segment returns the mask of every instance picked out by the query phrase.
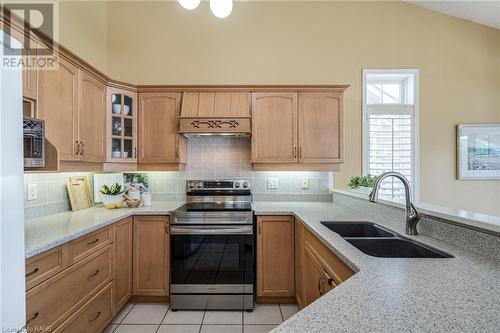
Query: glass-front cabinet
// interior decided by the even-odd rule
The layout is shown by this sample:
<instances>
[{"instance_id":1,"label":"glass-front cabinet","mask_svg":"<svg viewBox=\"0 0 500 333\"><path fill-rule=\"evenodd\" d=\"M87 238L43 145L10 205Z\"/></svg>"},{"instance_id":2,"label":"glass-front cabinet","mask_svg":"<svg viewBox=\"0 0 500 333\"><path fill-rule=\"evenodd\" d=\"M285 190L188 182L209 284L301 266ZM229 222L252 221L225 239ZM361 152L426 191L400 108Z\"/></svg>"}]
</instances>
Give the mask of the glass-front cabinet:
<instances>
[{"instance_id":1,"label":"glass-front cabinet","mask_svg":"<svg viewBox=\"0 0 500 333\"><path fill-rule=\"evenodd\" d=\"M135 163L137 159L137 95L135 92L108 87L107 134L108 132L107 143L107 162L112 162Z\"/></svg>"}]
</instances>

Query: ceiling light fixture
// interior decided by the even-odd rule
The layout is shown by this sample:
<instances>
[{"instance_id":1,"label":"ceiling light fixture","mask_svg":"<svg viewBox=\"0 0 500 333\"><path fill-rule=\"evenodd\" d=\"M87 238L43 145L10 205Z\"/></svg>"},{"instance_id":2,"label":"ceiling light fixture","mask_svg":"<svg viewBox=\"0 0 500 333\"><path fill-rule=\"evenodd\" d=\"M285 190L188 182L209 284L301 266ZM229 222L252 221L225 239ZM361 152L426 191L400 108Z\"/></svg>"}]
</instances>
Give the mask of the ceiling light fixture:
<instances>
[{"instance_id":1,"label":"ceiling light fixture","mask_svg":"<svg viewBox=\"0 0 500 333\"><path fill-rule=\"evenodd\" d=\"M231 14L233 6L233 4L232 0L210 0L210 8L212 12L216 17L221 18L225 18Z\"/></svg>"},{"instance_id":2,"label":"ceiling light fixture","mask_svg":"<svg viewBox=\"0 0 500 333\"><path fill-rule=\"evenodd\" d=\"M200 2L200 0L178 0L179 4L184 8L188 10L192 10L197 8L199 6Z\"/></svg>"}]
</instances>

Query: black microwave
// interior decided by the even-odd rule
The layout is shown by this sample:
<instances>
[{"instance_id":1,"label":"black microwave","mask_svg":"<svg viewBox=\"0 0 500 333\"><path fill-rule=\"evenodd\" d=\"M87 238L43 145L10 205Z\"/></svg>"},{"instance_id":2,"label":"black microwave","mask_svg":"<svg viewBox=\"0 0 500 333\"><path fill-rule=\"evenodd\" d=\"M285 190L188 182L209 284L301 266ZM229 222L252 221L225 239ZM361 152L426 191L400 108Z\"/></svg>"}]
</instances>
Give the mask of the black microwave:
<instances>
[{"instance_id":1,"label":"black microwave","mask_svg":"<svg viewBox=\"0 0 500 333\"><path fill-rule=\"evenodd\" d=\"M23 117L23 140L24 162L24 168L32 168L45 167L45 124L44 120L26 117Z\"/></svg>"}]
</instances>

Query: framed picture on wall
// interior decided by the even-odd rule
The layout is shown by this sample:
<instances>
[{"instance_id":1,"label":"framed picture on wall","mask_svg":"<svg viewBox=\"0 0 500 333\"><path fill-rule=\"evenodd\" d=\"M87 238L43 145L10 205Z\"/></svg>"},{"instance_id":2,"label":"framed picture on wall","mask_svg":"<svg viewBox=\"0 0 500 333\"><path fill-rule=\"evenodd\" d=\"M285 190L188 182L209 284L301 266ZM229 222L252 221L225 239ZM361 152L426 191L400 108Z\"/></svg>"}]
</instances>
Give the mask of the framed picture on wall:
<instances>
[{"instance_id":1,"label":"framed picture on wall","mask_svg":"<svg viewBox=\"0 0 500 333\"><path fill-rule=\"evenodd\" d=\"M500 179L500 124L460 124L457 127L457 174L459 180L482 179Z\"/></svg>"}]
</instances>

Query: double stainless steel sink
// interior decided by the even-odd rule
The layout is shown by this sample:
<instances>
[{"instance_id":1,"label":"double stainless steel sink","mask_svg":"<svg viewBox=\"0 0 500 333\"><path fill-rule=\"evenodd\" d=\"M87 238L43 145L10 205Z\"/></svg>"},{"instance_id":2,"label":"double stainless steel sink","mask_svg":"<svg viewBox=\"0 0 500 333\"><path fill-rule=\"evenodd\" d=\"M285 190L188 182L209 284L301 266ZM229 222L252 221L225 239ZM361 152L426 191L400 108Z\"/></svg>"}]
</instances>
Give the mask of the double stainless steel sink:
<instances>
[{"instance_id":1,"label":"double stainless steel sink","mask_svg":"<svg viewBox=\"0 0 500 333\"><path fill-rule=\"evenodd\" d=\"M322 224L330 230L338 234L355 247L366 254L374 257L393 258L452 258L453 256L441 251L402 236L379 225L371 222L343 222L323 221Z\"/></svg>"}]
</instances>

